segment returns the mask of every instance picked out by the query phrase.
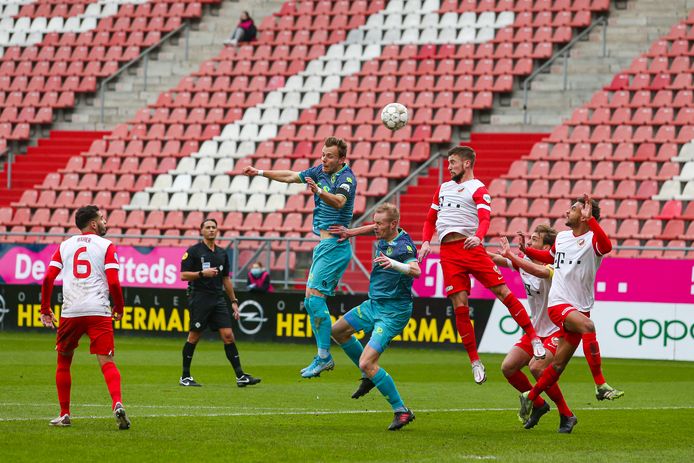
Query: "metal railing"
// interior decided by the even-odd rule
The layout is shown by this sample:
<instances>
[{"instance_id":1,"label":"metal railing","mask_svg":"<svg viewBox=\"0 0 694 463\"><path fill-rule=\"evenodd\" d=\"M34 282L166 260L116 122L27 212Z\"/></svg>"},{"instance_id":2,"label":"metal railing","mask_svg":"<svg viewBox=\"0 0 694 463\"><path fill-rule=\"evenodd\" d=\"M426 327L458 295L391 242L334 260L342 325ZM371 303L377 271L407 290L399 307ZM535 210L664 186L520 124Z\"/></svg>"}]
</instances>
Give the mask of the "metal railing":
<instances>
[{"instance_id":1,"label":"metal railing","mask_svg":"<svg viewBox=\"0 0 694 463\"><path fill-rule=\"evenodd\" d=\"M602 57L605 57L607 52L606 37L607 26L608 24L607 17L603 16L598 18L587 28L581 32L572 40L566 45L551 57L548 61L544 63L522 82L523 96L523 123L528 124L528 93L530 83L542 72L554 63L559 58L564 56L563 67L563 90L566 90L568 85L568 65L569 53L572 48L595 28L600 25L603 25L602 34Z\"/></svg>"},{"instance_id":2,"label":"metal railing","mask_svg":"<svg viewBox=\"0 0 694 463\"><path fill-rule=\"evenodd\" d=\"M144 90L147 91L147 81L149 54L156 49L157 49L174 36L178 34L181 30L185 30L185 60L188 60L189 54L189 44L190 24L186 20L181 26L168 33L155 44L142 51L138 56L121 67L113 74L101 81L99 88L100 108L100 123L104 124L105 93L107 84L118 77L125 71L143 59L143 72Z\"/></svg>"}]
</instances>

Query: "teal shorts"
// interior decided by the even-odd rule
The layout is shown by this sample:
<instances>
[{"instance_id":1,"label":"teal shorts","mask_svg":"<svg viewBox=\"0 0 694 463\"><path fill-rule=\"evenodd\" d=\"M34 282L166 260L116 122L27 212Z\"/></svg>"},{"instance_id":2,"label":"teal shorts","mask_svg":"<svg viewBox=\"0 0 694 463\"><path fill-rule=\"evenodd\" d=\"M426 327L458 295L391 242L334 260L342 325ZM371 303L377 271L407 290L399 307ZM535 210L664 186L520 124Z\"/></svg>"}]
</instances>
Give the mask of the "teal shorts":
<instances>
[{"instance_id":1,"label":"teal shorts","mask_svg":"<svg viewBox=\"0 0 694 463\"><path fill-rule=\"evenodd\" d=\"M327 296L334 296L334 290L345 271L352 257L352 250L350 242L347 240L339 243L336 239L324 239L314 248L312 264L309 273L307 287L315 289Z\"/></svg>"},{"instance_id":2,"label":"teal shorts","mask_svg":"<svg viewBox=\"0 0 694 463\"><path fill-rule=\"evenodd\" d=\"M380 353L384 351L394 337L400 334L407 325L411 317L413 307L412 302L408 300L398 301L382 301L368 300L355 307L345 314L344 319L357 331L372 332L368 345Z\"/></svg>"}]
</instances>

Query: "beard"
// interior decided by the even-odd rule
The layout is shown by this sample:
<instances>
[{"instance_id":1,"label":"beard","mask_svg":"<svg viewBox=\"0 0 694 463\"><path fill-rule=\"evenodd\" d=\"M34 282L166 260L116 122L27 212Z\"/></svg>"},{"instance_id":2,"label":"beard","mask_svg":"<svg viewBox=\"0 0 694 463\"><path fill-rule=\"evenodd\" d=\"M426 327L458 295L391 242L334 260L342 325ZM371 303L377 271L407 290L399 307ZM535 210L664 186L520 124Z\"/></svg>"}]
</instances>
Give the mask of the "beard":
<instances>
[{"instance_id":1,"label":"beard","mask_svg":"<svg viewBox=\"0 0 694 463\"><path fill-rule=\"evenodd\" d=\"M103 237L104 236L106 235L107 229L105 226L101 225L99 225L98 228L98 235Z\"/></svg>"},{"instance_id":2,"label":"beard","mask_svg":"<svg viewBox=\"0 0 694 463\"><path fill-rule=\"evenodd\" d=\"M459 183L463 176L464 172L462 172L456 175L452 175L451 179L455 182L458 183Z\"/></svg>"}]
</instances>

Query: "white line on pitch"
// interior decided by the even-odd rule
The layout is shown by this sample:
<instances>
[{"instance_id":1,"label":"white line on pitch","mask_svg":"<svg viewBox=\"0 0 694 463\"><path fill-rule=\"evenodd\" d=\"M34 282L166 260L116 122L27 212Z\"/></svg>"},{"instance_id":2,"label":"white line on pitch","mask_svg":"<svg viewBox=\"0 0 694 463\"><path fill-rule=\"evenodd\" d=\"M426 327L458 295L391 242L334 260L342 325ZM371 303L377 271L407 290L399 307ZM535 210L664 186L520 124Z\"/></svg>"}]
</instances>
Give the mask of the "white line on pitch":
<instances>
[{"instance_id":1,"label":"white line on pitch","mask_svg":"<svg viewBox=\"0 0 694 463\"><path fill-rule=\"evenodd\" d=\"M212 413L200 414L180 413L170 414L166 413L158 414L134 414L130 416L141 418L189 417L224 417L247 416L259 416L324 415L368 414L381 413L389 413L385 410L326 410L304 411L286 411L286 409L276 409L276 411L245 411L222 413ZM663 407L613 407L605 408L587 407L575 408L575 410L592 411L613 411L644 410L693 410L694 406L665 406ZM516 408L450 408L448 409L420 409L415 411L422 413L444 413L467 412L496 411L516 411ZM51 419L54 417L9 417L7 418L0 418L0 422L21 421L38 421ZM78 419L110 419L113 417L100 415L96 416L77 416ZM165 410L168 407L160 407Z\"/></svg>"}]
</instances>

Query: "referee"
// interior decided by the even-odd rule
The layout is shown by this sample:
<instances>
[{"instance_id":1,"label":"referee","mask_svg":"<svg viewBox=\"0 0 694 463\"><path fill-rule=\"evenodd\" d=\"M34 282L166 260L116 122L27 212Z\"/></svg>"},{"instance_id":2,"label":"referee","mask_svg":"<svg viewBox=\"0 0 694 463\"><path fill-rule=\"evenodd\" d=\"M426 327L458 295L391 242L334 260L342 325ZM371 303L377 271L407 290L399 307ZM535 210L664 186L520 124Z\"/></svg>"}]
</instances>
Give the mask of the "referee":
<instances>
[{"instance_id":1,"label":"referee","mask_svg":"<svg viewBox=\"0 0 694 463\"><path fill-rule=\"evenodd\" d=\"M195 349L203 330L208 326L213 330L218 330L223 343L226 355L234 369L238 388L260 383L260 379L245 373L242 368L231 325L231 317L224 296L224 291L231 301L235 319L239 320L239 311L238 304L229 275L229 261L226 251L214 243L219 230L216 220L208 217L201 224L202 241L188 248L182 258L181 269L181 280L188 281L190 320L190 330L182 351L183 363L182 374L178 384L182 386L202 386L190 375L190 367Z\"/></svg>"}]
</instances>

